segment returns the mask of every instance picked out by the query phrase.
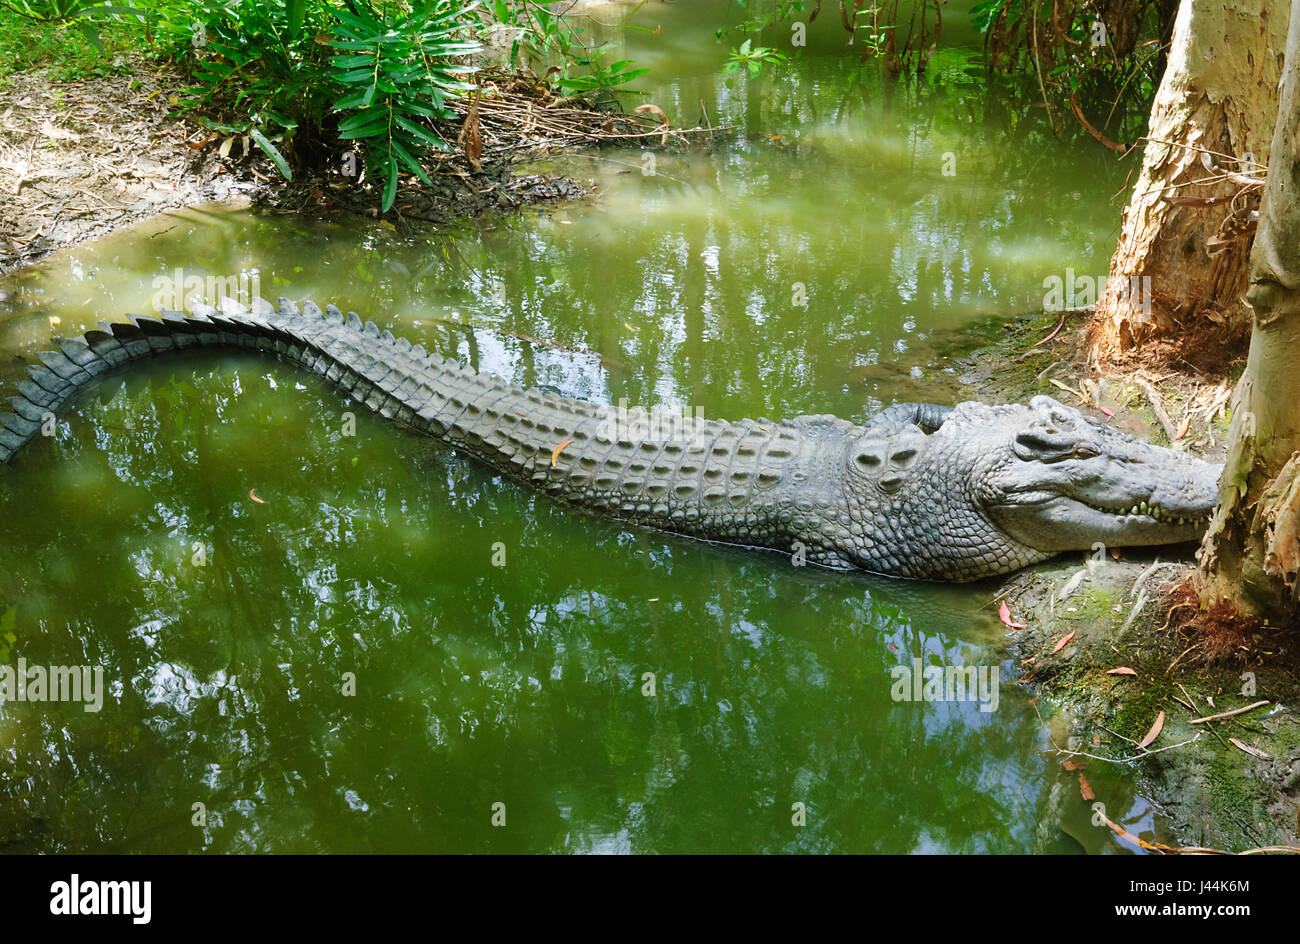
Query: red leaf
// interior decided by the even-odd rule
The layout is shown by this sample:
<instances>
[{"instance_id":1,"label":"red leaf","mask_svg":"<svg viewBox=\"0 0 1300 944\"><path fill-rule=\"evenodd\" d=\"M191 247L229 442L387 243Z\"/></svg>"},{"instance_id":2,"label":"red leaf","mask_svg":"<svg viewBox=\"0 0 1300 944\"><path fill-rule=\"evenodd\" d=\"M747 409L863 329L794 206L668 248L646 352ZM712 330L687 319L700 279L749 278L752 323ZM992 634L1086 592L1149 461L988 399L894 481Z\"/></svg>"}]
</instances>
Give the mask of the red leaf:
<instances>
[{"instance_id":1,"label":"red leaf","mask_svg":"<svg viewBox=\"0 0 1300 944\"><path fill-rule=\"evenodd\" d=\"M999 613L999 620L1010 629L1021 629L1026 628L1027 624L1016 623L1011 620L1010 611L1007 603L1004 601L1000 604Z\"/></svg>"},{"instance_id":2,"label":"red leaf","mask_svg":"<svg viewBox=\"0 0 1300 944\"><path fill-rule=\"evenodd\" d=\"M1065 636L1061 637L1056 643L1052 651L1052 655L1058 652L1062 649L1073 639L1076 634L1077 630L1071 632Z\"/></svg>"}]
</instances>

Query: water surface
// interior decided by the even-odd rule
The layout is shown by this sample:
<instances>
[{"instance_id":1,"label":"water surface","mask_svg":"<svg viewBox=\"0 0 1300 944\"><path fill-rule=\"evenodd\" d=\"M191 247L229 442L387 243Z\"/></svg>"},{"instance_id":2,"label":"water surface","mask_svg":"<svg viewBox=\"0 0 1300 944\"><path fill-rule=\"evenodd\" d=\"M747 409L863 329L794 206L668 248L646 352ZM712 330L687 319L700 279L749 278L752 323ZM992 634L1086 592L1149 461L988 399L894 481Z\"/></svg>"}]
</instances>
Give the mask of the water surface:
<instances>
[{"instance_id":1,"label":"water surface","mask_svg":"<svg viewBox=\"0 0 1300 944\"><path fill-rule=\"evenodd\" d=\"M786 558L695 543L562 511L442 447L361 412L318 381L272 361L210 354L148 365L105 385L0 476L0 603L15 606L11 642L0 633L0 663L101 666L108 692L98 713L76 704L10 703L0 708L0 848L12 851L843 851L928 852L1121 851L1046 750L1052 733L1017 686L987 587L947 588L795 569ZM514 380L596 400L689 409L724 418L829 412L857 420L894 401L951 400L960 390L950 359L1042 302L1044 278L1106 271L1125 168L1107 152L1056 142L1022 91L988 92L973 44L940 49L925 77L896 82L858 65L836 24L818 21L800 57L755 79L720 75L728 46L711 33L733 13L714 4L643 7L635 22L660 31L619 34L627 53L655 70L639 87L681 125L705 121L732 129L717 148L619 149L556 158L552 165L598 182L598 198L406 237L370 221L315 222L216 207L178 212L56 256L4 284L19 297L0 317L0 381L19 377L17 357L128 311L149 312L174 280L255 279L263 295L334 301L408 338ZM894 700L892 668L920 664L1000 670L997 707ZM1111 817L1139 833L1164 827L1119 770L1089 774Z\"/></svg>"}]
</instances>

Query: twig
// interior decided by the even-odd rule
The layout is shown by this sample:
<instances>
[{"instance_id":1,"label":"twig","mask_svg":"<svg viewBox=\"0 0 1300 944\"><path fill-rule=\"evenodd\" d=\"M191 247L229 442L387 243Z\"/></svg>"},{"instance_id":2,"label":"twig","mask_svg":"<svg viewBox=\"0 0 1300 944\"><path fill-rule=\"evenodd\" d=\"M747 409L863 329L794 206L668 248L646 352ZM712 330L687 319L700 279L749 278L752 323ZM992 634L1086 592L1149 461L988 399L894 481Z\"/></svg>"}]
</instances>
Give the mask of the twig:
<instances>
[{"instance_id":1,"label":"twig","mask_svg":"<svg viewBox=\"0 0 1300 944\"><path fill-rule=\"evenodd\" d=\"M1191 720L1189 723L1193 724L1217 720L1239 715L1253 710L1257 708L1272 703L1268 700L1262 700L1244 707L1214 715Z\"/></svg>"},{"instance_id":2,"label":"twig","mask_svg":"<svg viewBox=\"0 0 1300 944\"><path fill-rule=\"evenodd\" d=\"M1134 377L1134 381L1146 394L1155 414L1165 430L1171 442L1175 440L1177 429L1164 407L1158 392L1149 382L1139 377Z\"/></svg>"},{"instance_id":3,"label":"twig","mask_svg":"<svg viewBox=\"0 0 1300 944\"><path fill-rule=\"evenodd\" d=\"M1037 37L1037 17L1032 17L1029 24L1033 46L1033 57L1038 81L1049 123L1051 129L1054 135L1057 129L1055 124L1051 106L1048 100L1039 60Z\"/></svg>"},{"instance_id":4,"label":"twig","mask_svg":"<svg viewBox=\"0 0 1300 944\"><path fill-rule=\"evenodd\" d=\"M1148 594L1144 586L1139 593L1136 601L1133 605L1127 618L1122 626L1116 635L1117 638L1123 635L1128 629L1147 602Z\"/></svg>"},{"instance_id":5,"label":"twig","mask_svg":"<svg viewBox=\"0 0 1300 944\"><path fill-rule=\"evenodd\" d=\"M1167 746L1154 750L1146 750L1130 758L1109 758L1085 752L1070 751L1058 748L1053 745L1053 749L1059 754L1071 756L1081 756L1109 763L1120 764L1131 764L1148 756L1187 745L1199 741L1202 733L1198 732L1194 737L1183 742Z\"/></svg>"},{"instance_id":6,"label":"twig","mask_svg":"<svg viewBox=\"0 0 1300 944\"><path fill-rule=\"evenodd\" d=\"M1110 150L1120 152L1125 152L1130 148L1112 141L1095 128L1086 118L1076 100L1075 93L1071 91L1069 97L1069 102L1076 117L1085 129L1091 136Z\"/></svg>"}]
</instances>

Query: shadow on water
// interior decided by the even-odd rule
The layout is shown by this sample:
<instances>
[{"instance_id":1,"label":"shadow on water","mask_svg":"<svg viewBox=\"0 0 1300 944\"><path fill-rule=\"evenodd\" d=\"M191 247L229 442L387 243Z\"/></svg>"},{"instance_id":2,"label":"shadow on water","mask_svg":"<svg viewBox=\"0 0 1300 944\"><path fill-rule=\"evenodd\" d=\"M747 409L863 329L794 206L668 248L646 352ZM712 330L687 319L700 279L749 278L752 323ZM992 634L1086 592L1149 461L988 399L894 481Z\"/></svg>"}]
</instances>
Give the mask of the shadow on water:
<instances>
[{"instance_id":1,"label":"shadow on water","mask_svg":"<svg viewBox=\"0 0 1300 944\"><path fill-rule=\"evenodd\" d=\"M151 364L100 390L0 475L0 600L15 606L11 642L0 633L0 664L102 666L107 690L102 710L30 701L0 707L0 848L13 851L1115 851L1071 781L1044 755L1048 734L1014 679L986 587L946 588L793 568L789 561L626 528L554 507L443 448L362 413L346 436L348 401L283 364L205 355ZM1047 274L1104 271L1117 167L1060 145L969 78L974 53L949 49L923 81L895 85L853 67L827 39L789 70L727 85L704 12L670 8L660 38L628 33L629 52L667 77L649 95L678 116L703 103L712 117L743 130L715 151L667 150L648 176L635 149L566 158L602 184L601 198L408 238L357 221L320 223L213 208L176 213L54 258L5 284L18 298L0 317L0 381L18 377L16 356L153 302L187 278L257 279L262 294L334 300L413 340L514 380L600 401L692 408L727 417L833 412L855 419L899 398L951 400L958 388L944 359L1037 302ZM915 663L989 671L997 703L896 700L894 668ZM1109 815L1136 830L1151 819L1121 773L1107 780ZM958 156L956 177L940 172L947 152Z\"/></svg>"}]
</instances>

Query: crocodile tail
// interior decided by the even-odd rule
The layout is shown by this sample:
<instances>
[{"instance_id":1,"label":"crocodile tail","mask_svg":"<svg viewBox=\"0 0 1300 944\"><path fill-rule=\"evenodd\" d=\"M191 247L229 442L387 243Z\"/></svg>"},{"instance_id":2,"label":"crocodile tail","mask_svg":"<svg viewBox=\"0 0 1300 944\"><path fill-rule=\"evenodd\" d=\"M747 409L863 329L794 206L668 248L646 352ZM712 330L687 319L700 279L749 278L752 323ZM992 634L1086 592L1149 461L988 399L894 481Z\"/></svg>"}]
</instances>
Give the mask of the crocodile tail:
<instances>
[{"instance_id":1,"label":"crocodile tail","mask_svg":"<svg viewBox=\"0 0 1300 944\"><path fill-rule=\"evenodd\" d=\"M482 374L400 339L351 313L305 301L301 308L287 299L280 299L278 308L259 298L249 308L224 298L219 309L194 304L191 314L163 310L157 318L130 315L130 322L104 324L80 337L55 339L56 348L37 354L41 364L28 367L28 379L17 383L17 395L8 399L13 412L0 414L0 462L5 462L49 425L51 419L92 386L97 379L134 361L197 347L230 347L260 350L312 370L380 414L459 445L480 445L491 424L481 408L485 402L501 402L525 396L525 391L498 378Z\"/></svg>"}]
</instances>

